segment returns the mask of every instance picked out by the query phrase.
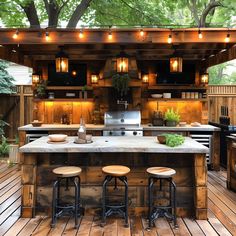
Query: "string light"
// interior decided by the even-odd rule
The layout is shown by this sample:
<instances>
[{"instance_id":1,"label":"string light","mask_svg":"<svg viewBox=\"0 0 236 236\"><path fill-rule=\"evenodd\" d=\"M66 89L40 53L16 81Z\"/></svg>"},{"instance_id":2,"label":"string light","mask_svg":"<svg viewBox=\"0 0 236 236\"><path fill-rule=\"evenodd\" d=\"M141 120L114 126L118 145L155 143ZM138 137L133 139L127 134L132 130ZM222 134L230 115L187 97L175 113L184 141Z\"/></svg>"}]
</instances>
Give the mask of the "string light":
<instances>
[{"instance_id":1,"label":"string light","mask_svg":"<svg viewBox=\"0 0 236 236\"><path fill-rule=\"evenodd\" d=\"M50 37L49 32L46 31L45 36L45 40L48 41L50 40Z\"/></svg>"},{"instance_id":2,"label":"string light","mask_svg":"<svg viewBox=\"0 0 236 236\"><path fill-rule=\"evenodd\" d=\"M108 39L111 40L112 38L112 34L111 29L108 34Z\"/></svg>"},{"instance_id":3,"label":"string light","mask_svg":"<svg viewBox=\"0 0 236 236\"><path fill-rule=\"evenodd\" d=\"M224 41L227 43L230 42L230 34L228 32L227 34Z\"/></svg>"},{"instance_id":4,"label":"string light","mask_svg":"<svg viewBox=\"0 0 236 236\"><path fill-rule=\"evenodd\" d=\"M172 42L172 36L173 35L169 34L167 41L170 45Z\"/></svg>"},{"instance_id":5,"label":"string light","mask_svg":"<svg viewBox=\"0 0 236 236\"><path fill-rule=\"evenodd\" d=\"M143 37L144 36L144 32L142 28L140 31L140 36Z\"/></svg>"},{"instance_id":6,"label":"string light","mask_svg":"<svg viewBox=\"0 0 236 236\"><path fill-rule=\"evenodd\" d=\"M81 40L84 36L83 30L81 29L79 33L79 37Z\"/></svg>"},{"instance_id":7,"label":"string light","mask_svg":"<svg viewBox=\"0 0 236 236\"><path fill-rule=\"evenodd\" d=\"M19 32L20 31L16 30L12 37L13 39L17 39L19 34Z\"/></svg>"},{"instance_id":8,"label":"string light","mask_svg":"<svg viewBox=\"0 0 236 236\"><path fill-rule=\"evenodd\" d=\"M201 30L199 28L198 33L198 38L200 39L204 38L203 37Z\"/></svg>"}]
</instances>

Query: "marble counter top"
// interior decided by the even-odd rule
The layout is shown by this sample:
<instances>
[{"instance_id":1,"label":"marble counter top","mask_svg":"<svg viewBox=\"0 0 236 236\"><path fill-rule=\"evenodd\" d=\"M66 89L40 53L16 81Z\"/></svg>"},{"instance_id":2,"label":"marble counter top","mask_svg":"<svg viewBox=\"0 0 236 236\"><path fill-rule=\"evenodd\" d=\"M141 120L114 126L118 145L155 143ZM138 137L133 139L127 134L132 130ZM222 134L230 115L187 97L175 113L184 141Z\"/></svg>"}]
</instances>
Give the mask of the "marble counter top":
<instances>
[{"instance_id":1,"label":"marble counter top","mask_svg":"<svg viewBox=\"0 0 236 236\"><path fill-rule=\"evenodd\" d=\"M177 127L156 126L150 126L146 124L144 124L140 126L142 126L144 130L157 131L220 131L220 128L210 125L202 125L199 127L193 127L189 125L182 127L177 126ZM79 124L72 124L68 125L64 124L43 124L42 126L38 127L33 127L32 124L27 124L29 125L22 126L17 129L20 131L45 131L62 130L60 131L67 130L76 130L79 128ZM102 130L104 129L104 125L103 125L86 124L86 129L89 130Z\"/></svg>"},{"instance_id":2,"label":"marble counter top","mask_svg":"<svg viewBox=\"0 0 236 236\"><path fill-rule=\"evenodd\" d=\"M74 141L75 137L67 137L68 143L64 144L47 144L48 137L42 137L36 140L21 147L19 150L22 153L78 153L111 152L130 152L153 153L208 153L209 149L196 141L188 137L185 138L185 141L182 145L172 148L157 142L156 137L152 137L148 136L144 137L122 136L105 137L103 136L94 136L92 144L75 144Z\"/></svg>"}]
</instances>

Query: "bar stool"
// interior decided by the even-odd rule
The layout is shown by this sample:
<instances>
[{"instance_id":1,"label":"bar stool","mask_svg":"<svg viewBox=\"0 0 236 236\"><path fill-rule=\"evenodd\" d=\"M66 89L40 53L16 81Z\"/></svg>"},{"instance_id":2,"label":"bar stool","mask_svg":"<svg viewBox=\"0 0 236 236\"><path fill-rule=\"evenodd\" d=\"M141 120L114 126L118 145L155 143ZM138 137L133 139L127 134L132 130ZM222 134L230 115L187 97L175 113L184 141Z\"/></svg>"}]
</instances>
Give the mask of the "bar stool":
<instances>
[{"instance_id":1,"label":"bar stool","mask_svg":"<svg viewBox=\"0 0 236 236\"><path fill-rule=\"evenodd\" d=\"M148 214L149 226L149 230L153 224L154 220L155 220L159 217L164 217L165 215L168 219L173 220L175 228L179 228L178 227L176 219L176 186L172 178L173 175L177 172L173 169L165 167L151 167L146 170L149 175L148 188ZM154 183L158 181L159 180L160 185L159 192L163 191L162 190L163 181L167 182L169 186L169 196L167 199L169 204L164 206L155 206L154 203L153 189ZM162 199L159 197L155 197L155 199Z\"/></svg>"},{"instance_id":2,"label":"bar stool","mask_svg":"<svg viewBox=\"0 0 236 236\"><path fill-rule=\"evenodd\" d=\"M102 168L103 173L107 175L106 176L103 182L102 197L102 222L101 226L104 226L106 221L106 217L107 217L113 214L117 214L122 216L125 220L125 227L128 227L128 184L126 175L131 171L128 167L119 165L109 165L111 166L106 166ZM117 180L119 180L125 185L124 201L119 203L112 203L108 202L109 198L107 191L107 187L109 183L110 183L113 178L114 180L114 190L118 190L117 185Z\"/></svg>"},{"instance_id":3,"label":"bar stool","mask_svg":"<svg viewBox=\"0 0 236 236\"><path fill-rule=\"evenodd\" d=\"M75 228L79 227L78 226L78 217L80 217L80 178L79 176L81 172L82 171L80 167L72 166L62 166L64 167L59 167L52 170L54 171L52 171L57 177L56 181L54 181L53 186L52 207L52 218L51 227L55 227L56 222L58 217L63 216L61 215L67 214L74 215L75 219ZM60 198L60 189L61 183L64 179L66 182L66 190L68 190L69 181L71 181L74 183L75 191L74 204L70 203L62 203L61 199Z\"/></svg>"}]
</instances>

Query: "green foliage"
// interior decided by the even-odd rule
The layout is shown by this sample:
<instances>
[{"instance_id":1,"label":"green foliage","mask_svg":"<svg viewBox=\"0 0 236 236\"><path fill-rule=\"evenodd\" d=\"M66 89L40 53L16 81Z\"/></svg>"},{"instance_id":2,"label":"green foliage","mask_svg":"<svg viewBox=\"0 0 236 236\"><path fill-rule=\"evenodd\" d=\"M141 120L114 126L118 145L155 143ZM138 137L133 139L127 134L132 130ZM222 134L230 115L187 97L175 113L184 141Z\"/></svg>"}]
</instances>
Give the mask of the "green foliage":
<instances>
[{"instance_id":1,"label":"green foliage","mask_svg":"<svg viewBox=\"0 0 236 236\"><path fill-rule=\"evenodd\" d=\"M7 70L6 70L8 67L8 63L2 60L0 60L0 94L11 94L15 91L13 91L14 85L13 83L14 79L11 75L10 76Z\"/></svg>"},{"instance_id":2,"label":"green foliage","mask_svg":"<svg viewBox=\"0 0 236 236\"><path fill-rule=\"evenodd\" d=\"M166 145L172 147L178 146L184 143L185 138L181 135L175 134L163 134L161 135L165 136L166 140Z\"/></svg>"},{"instance_id":3,"label":"green foliage","mask_svg":"<svg viewBox=\"0 0 236 236\"><path fill-rule=\"evenodd\" d=\"M172 25L171 28L180 27L177 25L194 26L199 26L199 19L207 5L212 1L210 0L180 0L176 1L170 0L161 1L155 0L92 0L88 8L82 17L80 23L92 26L97 25L141 25L139 26L146 25L152 26L159 25ZM1 0L0 7L0 20L8 27L24 27L29 25L28 21L22 7L26 6L33 1L35 5L40 23L48 21L48 16L43 0L16 0L12 1L8 0ZM234 20L236 5L235 1L229 0L220 0L221 5L211 10L206 19L206 25L207 27L216 25L220 27L235 26L235 18ZM68 1L58 0L51 1L60 9L58 26L60 26L63 21L68 22L77 6L82 1L72 0Z\"/></svg>"},{"instance_id":4,"label":"green foliage","mask_svg":"<svg viewBox=\"0 0 236 236\"><path fill-rule=\"evenodd\" d=\"M0 137L2 137L5 133L4 128L5 126L9 126L10 125L6 122L2 120L0 120Z\"/></svg>"},{"instance_id":5,"label":"green foliage","mask_svg":"<svg viewBox=\"0 0 236 236\"><path fill-rule=\"evenodd\" d=\"M43 80L40 80L38 84L37 83L36 92L36 97L43 98L47 95L46 94L47 81Z\"/></svg>"},{"instance_id":6,"label":"green foliage","mask_svg":"<svg viewBox=\"0 0 236 236\"><path fill-rule=\"evenodd\" d=\"M166 113L165 111L164 119L167 121L174 121L178 123L180 119L180 116L177 111L175 112L172 107L171 109L167 109Z\"/></svg>"},{"instance_id":7,"label":"green foliage","mask_svg":"<svg viewBox=\"0 0 236 236\"><path fill-rule=\"evenodd\" d=\"M0 156L4 157L8 155L9 153L9 145L6 138L2 135L0 147Z\"/></svg>"},{"instance_id":8,"label":"green foliage","mask_svg":"<svg viewBox=\"0 0 236 236\"><path fill-rule=\"evenodd\" d=\"M221 85L232 84L236 84L236 60L232 60L232 61L227 62L214 66L213 66L208 69L209 75L209 84L212 85Z\"/></svg>"},{"instance_id":9,"label":"green foliage","mask_svg":"<svg viewBox=\"0 0 236 236\"><path fill-rule=\"evenodd\" d=\"M128 74L116 74L112 76L112 86L117 90L121 97L127 94L129 88L129 84L130 78Z\"/></svg>"}]
</instances>

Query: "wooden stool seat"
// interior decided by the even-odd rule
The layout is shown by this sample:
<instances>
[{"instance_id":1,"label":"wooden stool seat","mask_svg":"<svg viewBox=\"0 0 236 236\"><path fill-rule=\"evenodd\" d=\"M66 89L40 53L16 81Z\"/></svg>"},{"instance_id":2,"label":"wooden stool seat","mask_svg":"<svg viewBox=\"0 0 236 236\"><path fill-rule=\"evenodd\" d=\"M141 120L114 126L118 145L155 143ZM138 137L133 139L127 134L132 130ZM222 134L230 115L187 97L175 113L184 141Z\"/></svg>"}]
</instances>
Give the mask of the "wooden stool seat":
<instances>
[{"instance_id":1,"label":"wooden stool seat","mask_svg":"<svg viewBox=\"0 0 236 236\"><path fill-rule=\"evenodd\" d=\"M151 167L149 168L145 171L148 171L146 172L156 177L164 178L168 178L174 175L175 173L176 175L176 171L174 169L166 167Z\"/></svg>"},{"instance_id":2,"label":"wooden stool seat","mask_svg":"<svg viewBox=\"0 0 236 236\"><path fill-rule=\"evenodd\" d=\"M106 166L102 168L103 173L107 174L108 175L116 177L123 176L124 176L130 172L130 168L126 167L127 166L117 165L109 165L111 166Z\"/></svg>"},{"instance_id":3,"label":"wooden stool seat","mask_svg":"<svg viewBox=\"0 0 236 236\"><path fill-rule=\"evenodd\" d=\"M64 167L60 167L53 169L53 173L57 175L59 177L75 177L79 175L80 175L80 174L82 170L80 167L72 166L62 166Z\"/></svg>"}]
</instances>

